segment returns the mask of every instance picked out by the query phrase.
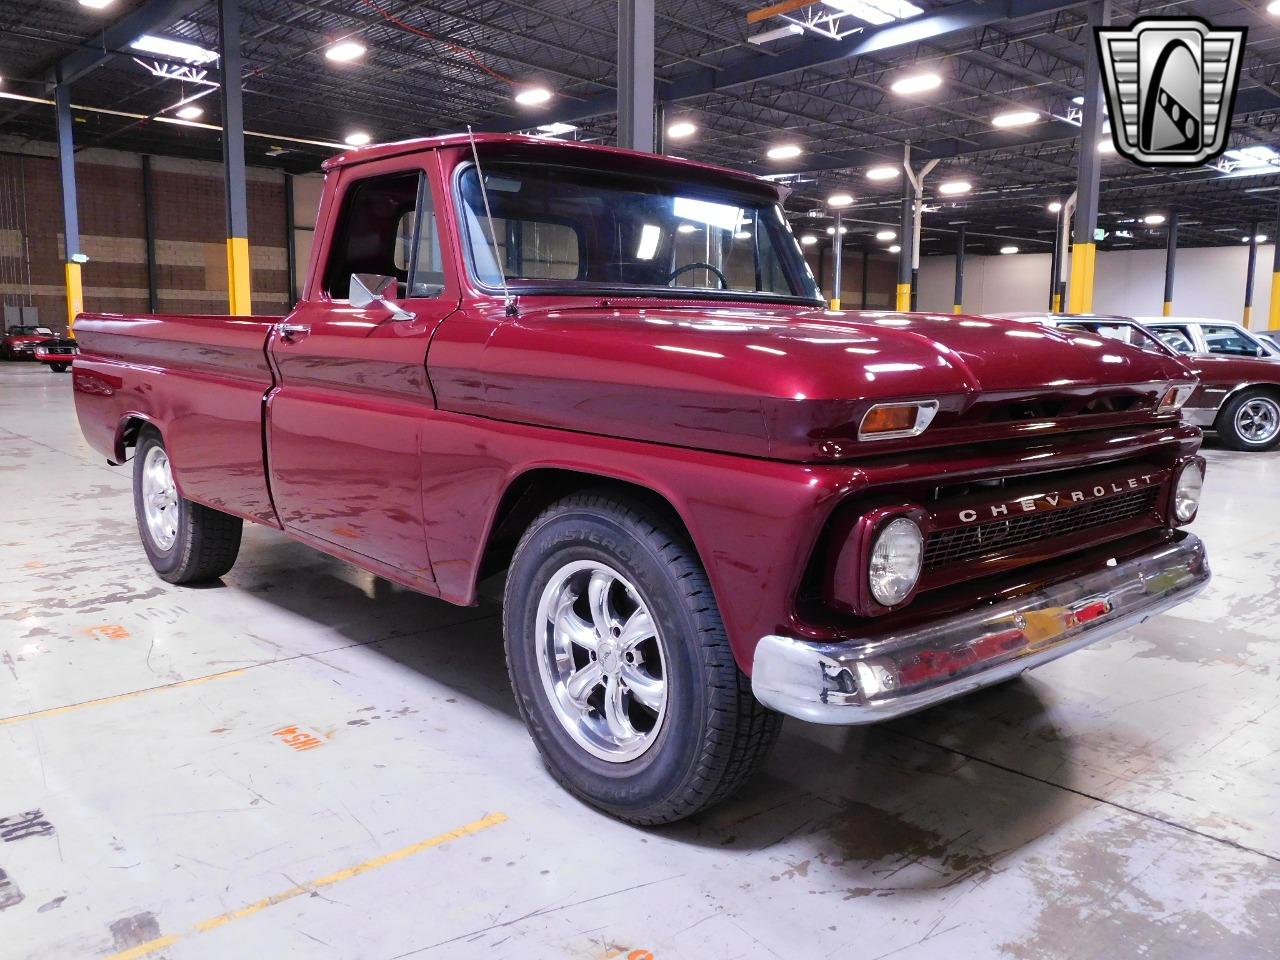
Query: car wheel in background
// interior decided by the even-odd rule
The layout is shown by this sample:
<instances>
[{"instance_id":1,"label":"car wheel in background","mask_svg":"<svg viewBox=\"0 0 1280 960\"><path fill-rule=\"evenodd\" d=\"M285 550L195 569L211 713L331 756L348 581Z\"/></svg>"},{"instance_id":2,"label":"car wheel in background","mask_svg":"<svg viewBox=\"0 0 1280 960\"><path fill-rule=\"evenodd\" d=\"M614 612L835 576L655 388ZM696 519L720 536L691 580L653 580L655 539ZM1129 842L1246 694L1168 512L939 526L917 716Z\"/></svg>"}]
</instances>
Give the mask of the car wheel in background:
<instances>
[{"instance_id":1,"label":"car wheel in background","mask_svg":"<svg viewBox=\"0 0 1280 960\"><path fill-rule=\"evenodd\" d=\"M1233 449L1247 451L1263 451L1272 449L1280 443L1280 395L1264 389L1247 389L1231 400L1218 415L1216 427L1220 438L1225 445Z\"/></svg>"},{"instance_id":2,"label":"car wheel in background","mask_svg":"<svg viewBox=\"0 0 1280 960\"><path fill-rule=\"evenodd\" d=\"M53 373L61 373L66 372L69 368L69 364L65 363L51 363L50 366Z\"/></svg>"},{"instance_id":3,"label":"car wheel in background","mask_svg":"<svg viewBox=\"0 0 1280 960\"><path fill-rule=\"evenodd\" d=\"M531 523L517 547L507 578L504 599L504 628L509 672L520 714L553 776L571 793L617 818L639 824L662 824L685 818L729 795L757 769L778 737L782 717L758 703L733 657L710 585L694 548L678 525L637 499L606 491L573 495L550 506Z\"/></svg>"},{"instance_id":4,"label":"car wheel in background","mask_svg":"<svg viewBox=\"0 0 1280 960\"><path fill-rule=\"evenodd\" d=\"M169 457L160 433L152 426L141 431L135 450L133 484L135 511L141 539L149 560L162 579L175 584L193 583L218 578L230 570L236 559L241 542L242 520L181 497L177 490Z\"/></svg>"}]
</instances>

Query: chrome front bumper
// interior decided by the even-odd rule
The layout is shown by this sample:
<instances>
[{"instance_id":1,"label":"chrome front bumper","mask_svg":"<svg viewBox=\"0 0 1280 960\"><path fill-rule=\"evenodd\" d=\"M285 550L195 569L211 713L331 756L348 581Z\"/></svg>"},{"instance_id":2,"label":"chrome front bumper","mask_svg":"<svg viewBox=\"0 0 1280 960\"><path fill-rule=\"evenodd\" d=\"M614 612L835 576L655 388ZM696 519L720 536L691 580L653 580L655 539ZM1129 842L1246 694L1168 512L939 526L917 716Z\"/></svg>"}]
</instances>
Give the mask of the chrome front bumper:
<instances>
[{"instance_id":1,"label":"chrome front bumper","mask_svg":"<svg viewBox=\"0 0 1280 960\"><path fill-rule=\"evenodd\" d=\"M1067 580L1016 599L964 612L899 632L842 643L816 643L775 635L763 637L755 651L752 680L755 696L768 707L800 719L827 724L866 724L901 716L1002 681L1132 627L1194 596L1209 582L1210 572L1202 541L1184 533L1179 540L1083 576Z\"/></svg>"}]
</instances>

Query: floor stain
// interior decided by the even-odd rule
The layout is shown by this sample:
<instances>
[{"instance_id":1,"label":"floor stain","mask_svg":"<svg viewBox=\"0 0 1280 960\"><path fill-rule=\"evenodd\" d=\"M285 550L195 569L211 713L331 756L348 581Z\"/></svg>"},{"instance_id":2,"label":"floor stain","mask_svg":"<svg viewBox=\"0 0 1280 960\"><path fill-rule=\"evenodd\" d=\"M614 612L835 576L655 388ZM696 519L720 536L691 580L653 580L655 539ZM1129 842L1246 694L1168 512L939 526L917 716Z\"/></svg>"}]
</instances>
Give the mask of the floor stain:
<instances>
[{"instance_id":1,"label":"floor stain","mask_svg":"<svg viewBox=\"0 0 1280 960\"><path fill-rule=\"evenodd\" d=\"M108 926L113 938L113 946L116 951L122 951L156 939L161 936L160 928L155 914L150 912L143 912L115 921Z\"/></svg>"},{"instance_id":2,"label":"floor stain","mask_svg":"<svg viewBox=\"0 0 1280 960\"><path fill-rule=\"evenodd\" d=\"M54 898L36 909L38 913L44 913L59 908L67 898L65 895Z\"/></svg>"}]
</instances>

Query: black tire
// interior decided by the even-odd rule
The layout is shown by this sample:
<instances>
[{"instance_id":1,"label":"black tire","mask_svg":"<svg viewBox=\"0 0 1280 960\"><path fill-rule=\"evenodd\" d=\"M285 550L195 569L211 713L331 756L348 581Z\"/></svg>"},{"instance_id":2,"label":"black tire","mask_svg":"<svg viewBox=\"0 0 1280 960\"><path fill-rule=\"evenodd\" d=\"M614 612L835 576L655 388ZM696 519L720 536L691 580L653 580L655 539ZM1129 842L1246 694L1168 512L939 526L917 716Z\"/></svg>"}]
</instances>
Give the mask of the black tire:
<instances>
[{"instance_id":1,"label":"black tire","mask_svg":"<svg viewBox=\"0 0 1280 960\"><path fill-rule=\"evenodd\" d=\"M763 762L780 733L782 717L759 703L733 657L707 576L687 535L659 512L627 496L605 491L572 495L550 506L531 523L517 546L507 577L504 599L504 629L509 673L519 712L553 776L566 789L589 804L624 821L646 826L684 819L727 797L747 780ZM542 593L556 572L577 561L604 562L639 589L664 640L665 715L650 746L635 759L608 761L591 754L565 729L548 695L539 670L538 607Z\"/></svg>"},{"instance_id":2,"label":"black tire","mask_svg":"<svg viewBox=\"0 0 1280 960\"><path fill-rule=\"evenodd\" d=\"M142 472L149 452L155 447L166 449L158 431L147 426L140 433L134 456L133 492L136 516L140 538L151 565L163 580L176 584L195 583L219 578L231 569L237 557L242 535L242 519L179 497L174 508L177 512L177 532L173 543L166 548L159 545L150 531L144 514Z\"/></svg>"},{"instance_id":3,"label":"black tire","mask_svg":"<svg viewBox=\"0 0 1280 960\"><path fill-rule=\"evenodd\" d=\"M69 364L63 363L51 363L50 366L53 373L62 373L67 371L69 367Z\"/></svg>"},{"instance_id":4,"label":"black tire","mask_svg":"<svg viewBox=\"0 0 1280 960\"><path fill-rule=\"evenodd\" d=\"M1280 397L1273 391L1261 388L1251 388L1242 391L1228 402L1219 413L1214 426L1223 445L1235 450L1255 452L1271 450L1280 444ZM1275 428L1268 434L1253 440L1242 430L1239 421L1242 411L1247 407L1257 411L1263 416L1272 418Z\"/></svg>"}]
</instances>

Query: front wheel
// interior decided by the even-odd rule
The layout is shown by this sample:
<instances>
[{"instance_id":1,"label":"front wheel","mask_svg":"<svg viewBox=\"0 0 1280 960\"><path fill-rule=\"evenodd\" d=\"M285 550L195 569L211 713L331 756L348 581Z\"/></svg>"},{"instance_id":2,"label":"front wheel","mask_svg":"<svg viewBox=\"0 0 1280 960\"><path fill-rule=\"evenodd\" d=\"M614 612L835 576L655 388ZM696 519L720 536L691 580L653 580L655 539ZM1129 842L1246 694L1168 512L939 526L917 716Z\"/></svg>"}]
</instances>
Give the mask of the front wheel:
<instances>
[{"instance_id":1,"label":"front wheel","mask_svg":"<svg viewBox=\"0 0 1280 960\"><path fill-rule=\"evenodd\" d=\"M235 562L241 541L242 520L181 497L175 483L167 449L158 431L150 427L143 429L135 450L133 487L136 517L142 543L152 566L162 579L177 585L215 579L227 573Z\"/></svg>"},{"instance_id":2,"label":"front wheel","mask_svg":"<svg viewBox=\"0 0 1280 960\"><path fill-rule=\"evenodd\" d=\"M1220 438L1225 445L1235 450L1250 451L1264 451L1272 449L1280 443L1280 401L1274 393L1260 389L1249 389L1242 392L1228 403L1219 414L1216 425Z\"/></svg>"},{"instance_id":3,"label":"front wheel","mask_svg":"<svg viewBox=\"0 0 1280 960\"><path fill-rule=\"evenodd\" d=\"M51 363L50 366L53 373L61 373L66 372L70 365L66 363Z\"/></svg>"},{"instance_id":4,"label":"front wheel","mask_svg":"<svg viewBox=\"0 0 1280 960\"><path fill-rule=\"evenodd\" d=\"M661 824L683 819L729 795L757 769L778 737L782 717L759 704L733 658L706 574L685 534L659 513L629 498L604 493L573 495L549 507L527 528L508 571L504 602L504 630L509 671L519 711L552 774L571 793L614 816L636 824Z\"/></svg>"}]
</instances>

